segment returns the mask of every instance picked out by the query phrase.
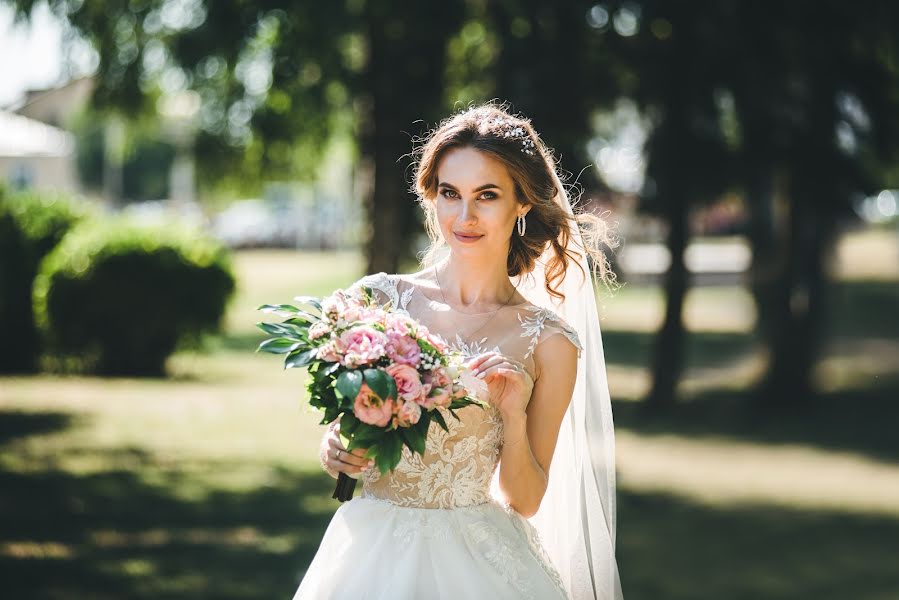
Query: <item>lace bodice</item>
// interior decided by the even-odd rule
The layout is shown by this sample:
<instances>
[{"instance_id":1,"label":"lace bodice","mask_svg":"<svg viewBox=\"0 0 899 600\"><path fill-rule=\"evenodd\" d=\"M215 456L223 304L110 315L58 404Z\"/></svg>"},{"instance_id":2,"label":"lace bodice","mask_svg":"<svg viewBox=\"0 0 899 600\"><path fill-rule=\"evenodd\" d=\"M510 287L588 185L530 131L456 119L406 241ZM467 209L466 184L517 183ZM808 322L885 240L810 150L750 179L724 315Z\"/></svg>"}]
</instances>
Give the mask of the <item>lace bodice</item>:
<instances>
[{"instance_id":1,"label":"lace bodice","mask_svg":"<svg viewBox=\"0 0 899 600\"><path fill-rule=\"evenodd\" d=\"M444 410L448 433L435 424L430 428L424 456L415 455L404 447L401 460L395 470L383 475L373 468L364 476L363 496L383 499L401 506L424 508L446 508L472 506L490 501L491 482L499 460L503 437L502 421L496 408L471 406L456 411L459 421ZM375 290L377 301L408 314L442 337L454 348L470 357L488 351L496 351L521 364L535 381L539 375L534 355L539 343L553 335L562 334L581 351L581 344L575 331L553 312L526 302L501 308L497 313L466 314L450 309L447 305L430 299L410 277L380 273L359 279L350 289L357 290L364 286Z\"/></svg>"}]
</instances>

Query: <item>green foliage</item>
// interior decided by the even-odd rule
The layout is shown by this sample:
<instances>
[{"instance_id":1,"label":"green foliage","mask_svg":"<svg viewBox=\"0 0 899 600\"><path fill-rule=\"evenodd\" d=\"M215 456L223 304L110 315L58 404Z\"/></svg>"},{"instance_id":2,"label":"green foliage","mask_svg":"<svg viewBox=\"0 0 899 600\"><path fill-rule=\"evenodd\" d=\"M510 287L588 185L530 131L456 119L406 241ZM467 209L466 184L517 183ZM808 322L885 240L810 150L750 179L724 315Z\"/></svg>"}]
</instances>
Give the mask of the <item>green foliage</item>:
<instances>
[{"instance_id":1,"label":"green foliage","mask_svg":"<svg viewBox=\"0 0 899 600\"><path fill-rule=\"evenodd\" d=\"M75 229L43 262L34 288L34 304L38 323L48 333L55 355L72 361L75 368L100 374L159 375L164 373L165 361L181 341L197 340L201 334L217 330L235 285L229 255L219 243L191 229L175 227L144 227L120 218L87 223Z\"/></svg>"},{"instance_id":2,"label":"green foliage","mask_svg":"<svg viewBox=\"0 0 899 600\"><path fill-rule=\"evenodd\" d=\"M31 372L36 370L41 347L39 334L34 322L32 307L32 287L40 260L57 245L69 229L86 216L87 210L71 201L68 197L58 194L26 192L10 193L0 186L0 330L4 331L0 339L0 373Z\"/></svg>"}]
</instances>

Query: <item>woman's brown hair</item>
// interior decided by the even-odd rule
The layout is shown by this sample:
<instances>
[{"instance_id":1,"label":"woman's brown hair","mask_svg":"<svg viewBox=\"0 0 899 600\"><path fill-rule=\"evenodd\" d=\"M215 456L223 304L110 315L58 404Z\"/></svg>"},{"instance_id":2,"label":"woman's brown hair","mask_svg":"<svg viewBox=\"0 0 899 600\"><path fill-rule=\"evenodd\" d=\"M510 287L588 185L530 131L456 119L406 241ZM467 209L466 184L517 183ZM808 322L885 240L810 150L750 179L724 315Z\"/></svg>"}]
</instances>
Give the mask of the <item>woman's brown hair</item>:
<instances>
[{"instance_id":1,"label":"woman's brown hair","mask_svg":"<svg viewBox=\"0 0 899 600\"><path fill-rule=\"evenodd\" d=\"M423 264L432 264L445 243L440 232L433 201L437 194L437 169L443 157L449 149L469 147L488 154L504 163L515 185L515 194L520 203L530 205L525 236L512 235L507 264L508 276L513 277L530 273L549 244L554 251L545 266L546 291L553 297L564 300L564 295L553 286L563 278L572 260L577 265L584 254L567 246L579 229L583 245L578 248L591 259L593 274L608 285L614 285L615 276L602 248L617 245L606 222L594 214L583 212L571 215L554 200L556 194L555 159L534 130L529 120L510 113L505 105L484 104L471 107L447 118L420 141L414 153L415 165L413 189L426 215L426 227L431 243L423 258Z\"/></svg>"}]
</instances>

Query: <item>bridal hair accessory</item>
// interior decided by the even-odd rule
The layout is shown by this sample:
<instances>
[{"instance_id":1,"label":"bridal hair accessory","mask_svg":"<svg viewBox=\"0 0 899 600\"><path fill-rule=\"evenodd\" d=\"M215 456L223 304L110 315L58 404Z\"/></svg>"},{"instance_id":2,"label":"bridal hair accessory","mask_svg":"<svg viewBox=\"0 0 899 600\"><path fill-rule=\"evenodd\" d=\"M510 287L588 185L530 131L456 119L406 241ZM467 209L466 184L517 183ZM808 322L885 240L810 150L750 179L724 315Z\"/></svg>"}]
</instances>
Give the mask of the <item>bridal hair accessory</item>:
<instances>
[{"instance_id":1,"label":"bridal hair accessory","mask_svg":"<svg viewBox=\"0 0 899 600\"><path fill-rule=\"evenodd\" d=\"M517 231L519 236L524 237L526 230L526 221L524 215L519 215L517 221Z\"/></svg>"},{"instance_id":2,"label":"bridal hair accessory","mask_svg":"<svg viewBox=\"0 0 899 600\"><path fill-rule=\"evenodd\" d=\"M497 118L489 122L493 127L502 131L502 137L507 138L521 138L522 152L530 156L536 155L536 145L524 128L509 119L503 118Z\"/></svg>"},{"instance_id":3,"label":"bridal hair accessory","mask_svg":"<svg viewBox=\"0 0 899 600\"><path fill-rule=\"evenodd\" d=\"M535 528L570 597L575 600L621 600L623 596L615 554L616 532L616 484L614 427L594 287L582 236L576 225L572 222L572 232L565 249L579 254L555 288L565 296L561 302L551 297L546 289L545 266L555 250L549 246L530 273L519 276L520 291L531 303L556 313L576 331L583 349L579 356L576 382L571 401L563 419L548 476L547 488L538 511L529 521ZM551 156L544 154L548 169L552 172L557 192L553 199L570 217L574 215L564 187L556 172L555 162Z\"/></svg>"}]
</instances>

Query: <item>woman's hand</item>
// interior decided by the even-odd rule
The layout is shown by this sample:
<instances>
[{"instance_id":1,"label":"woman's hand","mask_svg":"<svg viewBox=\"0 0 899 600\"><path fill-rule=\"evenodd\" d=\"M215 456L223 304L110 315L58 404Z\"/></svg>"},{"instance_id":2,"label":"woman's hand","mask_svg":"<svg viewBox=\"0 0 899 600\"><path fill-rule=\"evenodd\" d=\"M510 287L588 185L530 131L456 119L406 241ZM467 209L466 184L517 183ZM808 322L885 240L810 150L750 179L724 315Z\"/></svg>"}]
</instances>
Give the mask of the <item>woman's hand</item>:
<instances>
[{"instance_id":1,"label":"woman's hand","mask_svg":"<svg viewBox=\"0 0 899 600\"><path fill-rule=\"evenodd\" d=\"M357 448L351 452L347 451L339 435L339 422L334 422L327 430L323 438L320 450L320 459L322 466L332 477L337 478L339 472L345 473L349 476L356 478L373 465L373 461L363 457L367 449Z\"/></svg>"},{"instance_id":2,"label":"woman's hand","mask_svg":"<svg viewBox=\"0 0 899 600\"><path fill-rule=\"evenodd\" d=\"M487 352L476 357L467 364L472 370L472 374L487 382L490 398L489 402L498 408L504 418L524 416L535 383L522 365L509 359L497 352Z\"/></svg>"}]
</instances>

